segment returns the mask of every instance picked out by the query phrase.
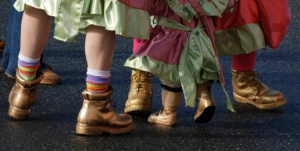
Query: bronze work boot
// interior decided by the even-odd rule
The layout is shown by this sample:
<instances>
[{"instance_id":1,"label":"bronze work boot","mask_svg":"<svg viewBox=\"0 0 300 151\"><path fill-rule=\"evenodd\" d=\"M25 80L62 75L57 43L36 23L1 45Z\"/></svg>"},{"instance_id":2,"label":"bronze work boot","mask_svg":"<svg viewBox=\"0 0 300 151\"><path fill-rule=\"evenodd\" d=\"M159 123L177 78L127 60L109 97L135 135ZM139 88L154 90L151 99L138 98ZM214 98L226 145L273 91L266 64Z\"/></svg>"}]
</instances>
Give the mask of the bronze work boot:
<instances>
[{"instance_id":1,"label":"bronze work boot","mask_svg":"<svg viewBox=\"0 0 300 151\"><path fill-rule=\"evenodd\" d=\"M152 84L152 74L147 72L138 70L139 71L132 71L131 80L131 85L130 90L128 96L128 100L126 101L125 108L124 112L130 114L150 114L152 109L153 87Z\"/></svg>"},{"instance_id":2,"label":"bronze work boot","mask_svg":"<svg viewBox=\"0 0 300 151\"><path fill-rule=\"evenodd\" d=\"M286 104L287 103L283 93L279 92L279 91L268 88L267 86L260 82L261 78L255 71L256 70L244 71L240 71L232 69L232 79L233 93L235 100L241 103L246 103L251 104L260 109L276 109Z\"/></svg>"},{"instance_id":3,"label":"bronze work boot","mask_svg":"<svg viewBox=\"0 0 300 151\"><path fill-rule=\"evenodd\" d=\"M9 95L9 105L10 103L8 114L12 117L21 120L25 120L28 118L30 110L30 108L37 100L37 88L39 84L43 77L42 75L38 75L40 76L36 79L32 81L26 81L20 77L19 73L17 70L16 77L16 82Z\"/></svg>"},{"instance_id":4,"label":"bronze work boot","mask_svg":"<svg viewBox=\"0 0 300 151\"><path fill-rule=\"evenodd\" d=\"M197 123L204 123L209 122L212 118L214 114L216 108L214 102L211 89L212 81L209 81L202 84L197 84L196 87L196 91L198 103L198 106L197 111L194 117L194 121Z\"/></svg>"},{"instance_id":5,"label":"bronze work boot","mask_svg":"<svg viewBox=\"0 0 300 151\"><path fill-rule=\"evenodd\" d=\"M176 125L177 117L177 110L181 103L182 99L182 92L173 92L165 90L162 90L162 109L159 111L150 115L148 119L149 122L151 123L155 123L165 125Z\"/></svg>"},{"instance_id":6,"label":"bronze work boot","mask_svg":"<svg viewBox=\"0 0 300 151\"><path fill-rule=\"evenodd\" d=\"M61 82L62 80L60 76L55 73L51 70L46 70L42 71L42 72L44 76L45 77L41 80L40 84L54 85L58 85L62 83Z\"/></svg>"},{"instance_id":7,"label":"bronze work boot","mask_svg":"<svg viewBox=\"0 0 300 151\"><path fill-rule=\"evenodd\" d=\"M1 54L4 50L5 46L5 41L1 40L0 41L0 52Z\"/></svg>"},{"instance_id":8,"label":"bronze work boot","mask_svg":"<svg viewBox=\"0 0 300 151\"><path fill-rule=\"evenodd\" d=\"M102 135L103 133L118 134L122 134L129 133L133 129L133 125L132 120L130 116L126 114L121 114L119 115L113 111L110 104L113 90L112 87L109 87L108 91L104 93L93 93L86 90L81 93L84 99L82 107L78 116L76 128L76 133L82 135Z\"/></svg>"}]
</instances>

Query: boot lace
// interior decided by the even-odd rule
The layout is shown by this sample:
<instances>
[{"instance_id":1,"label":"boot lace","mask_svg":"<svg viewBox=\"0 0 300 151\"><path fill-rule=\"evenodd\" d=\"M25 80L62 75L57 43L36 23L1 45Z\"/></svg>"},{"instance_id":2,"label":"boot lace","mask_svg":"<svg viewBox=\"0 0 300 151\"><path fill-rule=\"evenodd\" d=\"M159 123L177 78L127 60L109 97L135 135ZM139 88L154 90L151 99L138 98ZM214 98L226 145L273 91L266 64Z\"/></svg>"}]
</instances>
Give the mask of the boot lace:
<instances>
[{"instance_id":1,"label":"boot lace","mask_svg":"<svg viewBox=\"0 0 300 151\"><path fill-rule=\"evenodd\" d=\"M152 81L152 74L150 73L146 73L148 72L138 70L133 76L133 80L135 85L135 92L138 93L140 91L142 91L148 94L149 94L148 88L149 83L153 82Z\"/></svg>"},{"instance_id":2,"label":"boot lace","mask_svg":"<svg viewBox=\"0 0 300 151\"><path fill-rule=\"evenodd\" d=\"M249 87L252 87L250 88L254 87L258 89L259 88L263 86L261 80L262 82L262 76L257 73L257 72L253 70L253 71L246 73L246 75L242 77L242 81L247 81L248 84L249 82Z\"/></svg>"}]
</instances>

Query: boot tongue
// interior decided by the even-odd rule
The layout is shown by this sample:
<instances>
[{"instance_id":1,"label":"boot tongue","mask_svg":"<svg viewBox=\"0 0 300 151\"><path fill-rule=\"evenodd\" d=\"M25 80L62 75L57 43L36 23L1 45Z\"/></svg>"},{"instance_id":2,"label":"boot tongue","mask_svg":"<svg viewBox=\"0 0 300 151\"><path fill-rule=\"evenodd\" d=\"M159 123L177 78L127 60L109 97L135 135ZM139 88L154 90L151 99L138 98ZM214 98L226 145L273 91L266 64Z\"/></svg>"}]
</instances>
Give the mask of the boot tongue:
<instances>
[{"instance_id":1,"label":"boot tongue","mask_svg":"<svg viewBox=\"0 0 300 151\"><path fill-rule=\"evenodd\" d=\"M143 84L146 80L145 74L140 74L139 78L139 82L143 82Z\"/></svg>"},{"instance_id":2,"label":"boot tongue","mask_svg":"<svg viewBox=\"0 0 300 151\"><path fill-rule=\"evenodd\" d=\"M138 91L143 90L146 92L148 91L146 91L147 89L147 81L145 80L147 80L146 76L147 75L141 72L139 72L137 76L137 79L136 79L138 90L137 88Z\"/></svg>"},{"instance_id":3,"label":"boot tongue","mask_svg":"<svg viewBox=\"0 0 300 151\"><path fill-rule=\"evenodd\" d=\"M258 87L262 87L262 85L260 81L261 80L261 76L259 75L254 71L250 72L248 72L250 73L246 75L250 83L249 82L250 86Z\"/></svg>"}]
</instances>

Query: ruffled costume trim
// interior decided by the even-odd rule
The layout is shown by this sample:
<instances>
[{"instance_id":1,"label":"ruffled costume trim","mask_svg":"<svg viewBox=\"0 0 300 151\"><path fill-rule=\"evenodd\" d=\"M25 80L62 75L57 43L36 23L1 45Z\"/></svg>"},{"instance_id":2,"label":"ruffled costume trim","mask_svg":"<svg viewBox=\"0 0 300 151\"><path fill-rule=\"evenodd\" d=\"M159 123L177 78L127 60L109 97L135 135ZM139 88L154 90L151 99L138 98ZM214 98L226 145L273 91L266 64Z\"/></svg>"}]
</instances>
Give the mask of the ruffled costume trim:
<instances>
[{"instance_id":1,"label":"ruffled costume trim","mask_svg":"<svg viewBox=\"0 0 300 151\"><path fill-rule=\"evenodd\" d=\"M266 45L263 33L259 23L251 23L235 28L227 29L216 31L214 33L216 42L216 46L218 51L219 56L245 54L250 53L259 49L267 48L266 47Z\"/></svg>"},{"instance_id":2,"label":"ruffled costume trim","mask_svg":"<svg viewBox=\"0 0 300 151\"><path fill-rule=\"evenodd\" d=\"M177 0L167 0L167 2L170 8L179 16L183 19L187 21L187 22L191 22L194 17L199 18L199 16L193 8L190 3L188 3L184 5ZM210 2L205 0L198 0L199 4L202 8L206 16L217 16L221 17L221 15L227 7L229 0L214 0Z\"/></svg>"},{"instance_id":3,"label":"ruffled costume trim","mask_svg":"<svg viewBox=\"0 0 300 151\"><path fill-rule=\"evenodd\" d=\"M234 55L250 53L259 49L265 48L266 45L263 32L260 26L261 17L258 6L256 0L246 0L242 1L238 1L234 8L233 12L231 13L226 12L222 14L222 18L218 18L217 23L214 34L219 55Z\"/></svg>"},{"instance_id":4,"label":"ruffled costume trim","mask_svg":"<svg viewBox=\"0 0 300 151\"><path fill-rule=\"evenodd\" d=\"M90 25L94 25L104 27L108 30L115 31L119 35L125 37L131 37L143 39L149 39L150 33L149 33L151 24L150 23L150 16L146 11L133 8L129 7L122 3L118 1L114 0L71 0L73 1L65 0L17 0L14 6L18 11L24 11L27 6L31 6L39 9L43 9L50 16L55 17L55 25L54 38L64 41L70 42L74 42L79 32L86 33L86 28Z\"/></svg>"}]
</instances>

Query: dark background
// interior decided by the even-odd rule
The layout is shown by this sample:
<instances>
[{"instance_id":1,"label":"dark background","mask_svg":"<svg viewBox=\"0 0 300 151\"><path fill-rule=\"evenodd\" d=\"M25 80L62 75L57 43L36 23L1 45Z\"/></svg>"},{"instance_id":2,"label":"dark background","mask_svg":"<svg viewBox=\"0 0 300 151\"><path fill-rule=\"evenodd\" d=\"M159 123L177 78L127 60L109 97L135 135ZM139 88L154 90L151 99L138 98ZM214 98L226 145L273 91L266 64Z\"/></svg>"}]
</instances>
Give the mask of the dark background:
<instances>
[{"instance_id":1,"label":"dark background","mask_svg":"<svg viewBox=\"0 0 300 151\"><path fill-rule=\"evenodd\" d=\"M211 122L200 125L193 122L193 117L197 109L185 108L183 102L178 112L178 125L170 127L147 123L147 117L132 116L135 125L134 129L130 134L113 136L108 135L92 137L88 136L79 136L75 134L75 127L77 116L82 104L81 92L85 87L85 81L86 63L84 55L84 35L80 35L76 43L65 43L53 39L51 34L45 49L45 60L53 65L54 71L60 75L63 79L62 85L55 86L43 85L39 87L39 95L38 102L32 107L29 121L16 121L8 116L8 94L15 82L5 75L0 73L0 150L127 150L300 150L300 84L300 63L299 28L300 2L296 0L289 0L292 16L292 21L288 32L284 40L276 51L270 49L258 51L255 69L262 75L265 84L284 93L288 102L285 107L272 111L259 110L250 105L240 104L233 101L230 70L231 64L231 57L221 57L226 81L226 89L230 95L237 113L232 113L225 108L225 96L219 84L214 84L213 91L217 109ZM122 66L127 57L132 53L132 39L118 38L114 59L111 71L112 75L111 83L115 90L113 98L116 102L115 112L122 113L129 89L131 71ZM1 10L0 37L5 37L5 33L10 0L0 0L0 6ZM153 112L159 110L161 106L159 81L154 77L154 87Z\"/></svg>"}]
</instances>

